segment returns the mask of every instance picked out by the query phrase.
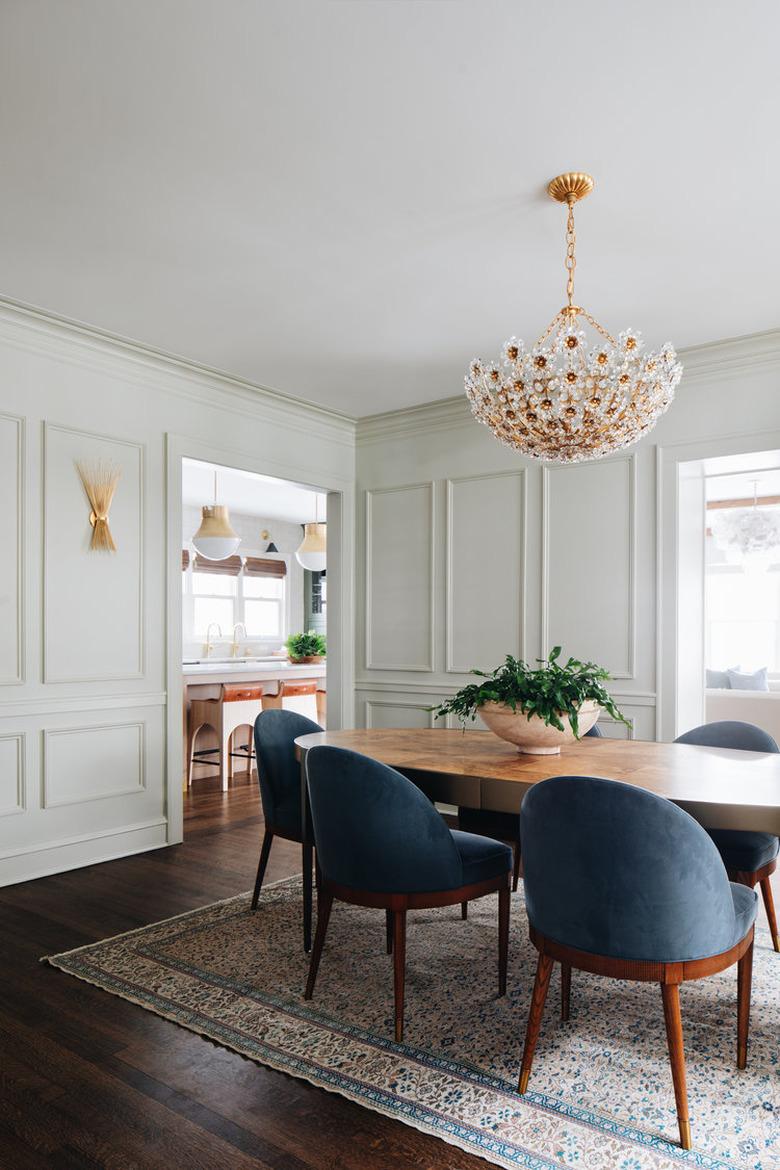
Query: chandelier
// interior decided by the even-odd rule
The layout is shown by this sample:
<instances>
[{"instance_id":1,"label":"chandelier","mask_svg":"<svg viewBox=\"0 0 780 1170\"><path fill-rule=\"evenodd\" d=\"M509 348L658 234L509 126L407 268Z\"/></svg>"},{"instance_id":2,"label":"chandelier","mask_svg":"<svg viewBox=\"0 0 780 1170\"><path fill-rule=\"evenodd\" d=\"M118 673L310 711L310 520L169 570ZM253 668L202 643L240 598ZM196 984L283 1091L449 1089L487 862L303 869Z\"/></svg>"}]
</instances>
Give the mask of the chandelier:
<instances>
[{"instance_id":1,"label":"chandelier","mask_svg":"<svg viewBox=\"0 0 780 1170\"><path fill-rule=\"evenodd\" d=\"M753 481L754 485L754 500L751 508L722 508L713 525L713 532L717 541L728 552L734 550L742 559L763 558L777 551L780 546L780 518L776 511L760 507L758 503L757 490L757 481Z\"/></svg>"},{"instance_id":2,"label":"chandelier","mask_svg":"<svg viewBox=\"0 0 780 1170\"><path fill-rule=\"evenodd\" d=\"M474 417L489 427L498 440L532 458L563 464L598 458L631 445L648 432L669 407L683 370L670 343L656 353L643 353L642 336L628 328L615 339L587 312L574 303L575 244L574 204L593 190L593 178L583 173L565 173L549 182L548 195L568 207L566 241L567 302L535 344L528 348L515 336L504 344L501 360L489 363L473 360L464 383ZM590 326L596 338L589 342L584 325Z\"/></svg>"}]
</instances>

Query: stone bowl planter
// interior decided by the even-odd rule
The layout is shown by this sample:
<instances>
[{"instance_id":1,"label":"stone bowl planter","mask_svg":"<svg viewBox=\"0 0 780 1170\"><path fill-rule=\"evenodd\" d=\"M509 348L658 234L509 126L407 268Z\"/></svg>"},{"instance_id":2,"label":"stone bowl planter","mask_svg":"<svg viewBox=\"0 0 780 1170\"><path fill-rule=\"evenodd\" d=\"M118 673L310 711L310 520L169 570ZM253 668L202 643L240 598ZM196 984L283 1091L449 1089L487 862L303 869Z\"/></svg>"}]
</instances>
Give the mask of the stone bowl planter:
<instances>
[{"instance_id":1,"label":"stone bowl planter","mask_svg":"<svg viewBox=\"0 0 780 1170\"><path fill-rule=\"evenodd\" d=\"M561 731L545 723L539 716L533 715L530 719L521 710L514 711L508 705L490 702L478 707L478 713L487 727L499 737L517 746L519 752L537 755L559 754L563 745L574 742L575 738L568 717L562 714L561 719L565 729ZM586 701L581 705L578 715L578 729L580 738L596 724L601 709L595 701Z\"/></svg>"},{"instance_id":2,"label":"stone bowl planter","mask_svg":"<svg viewBox=\"0 0 780 1170\"><path fill-rule=\"evenodd\" d=\"M289 656L290 663L294 665L307 664L318 664L324 661L325 655L308 655L310 656L296 657Z\"/></svg>"}]
</instances>

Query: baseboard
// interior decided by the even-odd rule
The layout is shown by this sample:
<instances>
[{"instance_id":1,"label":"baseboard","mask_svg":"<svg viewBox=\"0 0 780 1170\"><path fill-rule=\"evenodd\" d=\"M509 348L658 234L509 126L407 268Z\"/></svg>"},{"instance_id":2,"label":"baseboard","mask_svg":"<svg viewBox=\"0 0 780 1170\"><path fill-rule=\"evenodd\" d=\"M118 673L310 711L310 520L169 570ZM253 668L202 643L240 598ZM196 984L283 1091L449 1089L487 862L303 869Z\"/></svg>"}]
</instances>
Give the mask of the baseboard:
<instances>
[{"instance_id":1,"label":"baseboard","mask_svg":"<svg viewBox=\"0 0 780 1170\"><path fill-rule=\"evenodd\" d=\"M167 846L167 821L163 818L157 821L119 829L112 829L95 835L51 843L43 847L39 845L29 851L17 851L0 858L0 887L19 883Z\"/></svg>"}]
</instances>

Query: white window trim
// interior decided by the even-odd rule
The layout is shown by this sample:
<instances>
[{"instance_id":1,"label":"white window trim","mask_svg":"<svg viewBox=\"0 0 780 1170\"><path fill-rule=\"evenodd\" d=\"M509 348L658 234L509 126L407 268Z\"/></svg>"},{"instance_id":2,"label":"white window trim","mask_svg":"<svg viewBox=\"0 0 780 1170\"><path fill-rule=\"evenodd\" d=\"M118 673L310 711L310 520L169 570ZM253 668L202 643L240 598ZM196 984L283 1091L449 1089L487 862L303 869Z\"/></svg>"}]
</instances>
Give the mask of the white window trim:
<instances>
[{"instance_id":1,"label":"white window trim","mask_svg":"<svg viewBox=\"0 0 780 1170\"><path fill-rule=\"evenodd\" d=\"M287 573L283 580L283 596L281 601L277 598L252 598L248 600L267 600L277 602L281 609L281 632L278 636L248 634L242 640L244 644L272 642L278 641L283 645L291 631L292 590L290 586L291 554L272 554L259 550L248 549L242 546L240 553L242 560L247 557L265 558L285 562ZM183 575L185 585L182 591L182 627L184 644L194 644L205 639L205 633L197 634L194 629L194 601L193 578L195 553L191 549L189 564ZM212 596L220 600L233 601L233 620L229 630L222 630L222 637L213 639L212 646L231 647L235 625L245 622L245 599L243 593L243 569L236 579L238 583L235 597L227 597L223 594L199 594L198 596Z\"/></svg>"}]
</instances>

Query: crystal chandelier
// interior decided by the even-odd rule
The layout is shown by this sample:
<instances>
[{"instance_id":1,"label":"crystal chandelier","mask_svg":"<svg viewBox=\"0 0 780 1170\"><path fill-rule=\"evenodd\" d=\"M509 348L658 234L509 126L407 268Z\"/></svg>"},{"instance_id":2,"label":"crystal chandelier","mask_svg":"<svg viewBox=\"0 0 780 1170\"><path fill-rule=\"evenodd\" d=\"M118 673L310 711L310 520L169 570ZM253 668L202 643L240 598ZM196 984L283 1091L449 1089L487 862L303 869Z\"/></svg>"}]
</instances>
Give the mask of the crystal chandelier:
<instances>
[{"instance_id":1,"label":"crystal chandelier","mask_svg":"<svg viewBox=\"0 0 780 1170\"><path fill-rule=\"evenodd\" d=\"M566 173L549 182L548 192L553 199L568 206L566 241L567 302L532 348L514 337L505 343L500 362L472 361L464 383L474 417L489 427L501 442L534 459L566 463L598 458L631 445L648 432L669 407L683 370L670 343L656 353L643 354L641 335L628 328L615 339L573 299L575 260L574 204L593 190L593 178L583 173ZM583 324L591 326L596 338L589 343Z\"/></svg>"},{"instance_id":2,"label":"crystal chandelier","mask_svg":"<svg viewBox=\"0 0 780 1170\"><path fill-rule=\"evenodd\" d=\"M753 481L754 485L754 500L751 508L722 508L713 525L713 532L718 543L728 552L733 549L741 559L757 558L762 559L777 551L780 546L780 518L776 511L759 507L757 493L757 481Z\"/></svg>"}]
</instances>

